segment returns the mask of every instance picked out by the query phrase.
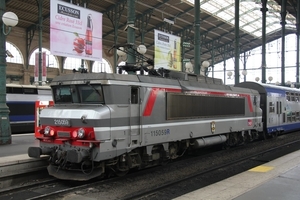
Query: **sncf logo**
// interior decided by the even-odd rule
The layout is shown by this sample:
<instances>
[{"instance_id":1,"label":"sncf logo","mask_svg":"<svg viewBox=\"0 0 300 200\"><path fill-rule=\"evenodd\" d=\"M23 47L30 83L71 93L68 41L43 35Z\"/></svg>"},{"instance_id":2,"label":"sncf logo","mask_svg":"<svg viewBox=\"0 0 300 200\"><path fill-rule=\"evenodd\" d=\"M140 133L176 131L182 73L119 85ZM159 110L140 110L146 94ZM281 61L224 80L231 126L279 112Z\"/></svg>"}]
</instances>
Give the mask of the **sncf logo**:
<instances>
[{"instance_id":1,"label":"sncf logo","mask_svg":"<svg viewBox=\"0 0 300 200\"><path fill-rule=\"evenodd\" d=\"M248 126L252 126L253 123L252 120L248 119Z\"/></svg>"}]
</instances>

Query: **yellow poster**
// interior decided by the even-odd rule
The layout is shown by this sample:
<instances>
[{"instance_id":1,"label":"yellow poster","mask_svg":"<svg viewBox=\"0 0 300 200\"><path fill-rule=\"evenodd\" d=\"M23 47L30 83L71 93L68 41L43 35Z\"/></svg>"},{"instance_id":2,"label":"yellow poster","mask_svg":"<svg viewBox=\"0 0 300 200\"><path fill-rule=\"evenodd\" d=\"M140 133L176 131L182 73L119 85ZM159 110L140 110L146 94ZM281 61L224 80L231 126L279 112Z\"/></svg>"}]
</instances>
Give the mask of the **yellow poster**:
<instances>
[{"instance_id":1,"label":"yellow poster","mask_svg":"<svg viewBox=\"0 0 300 200\"><path fill-rule=\"evenodd\" d=\"M182 71L181 50L181 38L177 36L173 35L157 30L154 31L155 35L154 42L155 40L154 55L154 65L155 69L157 69L161 68L173 70Z\"/></svg>"}]
</instances>

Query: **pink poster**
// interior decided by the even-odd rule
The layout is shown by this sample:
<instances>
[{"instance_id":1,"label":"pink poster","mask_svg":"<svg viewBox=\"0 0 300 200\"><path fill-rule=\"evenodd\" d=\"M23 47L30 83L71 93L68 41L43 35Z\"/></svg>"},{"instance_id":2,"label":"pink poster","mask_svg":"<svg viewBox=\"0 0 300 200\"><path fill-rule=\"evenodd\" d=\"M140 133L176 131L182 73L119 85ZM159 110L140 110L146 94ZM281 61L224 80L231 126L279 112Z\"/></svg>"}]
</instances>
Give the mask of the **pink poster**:
<instances>
[{"instance_id":1,"label":"pink poster","mask_svg":"<svg viewBox=\"0 0 300 200\"><path fill-rule=\"evenodd\" d=\"M45 82L47 78L47 73L46 58L47 60L46 55L47 57L46 52L42 52L41 58L41 62L42 66L41 65L42 73L42 82ZM34 76L34 81L37 82L39 81L39 52L36 52L35 55L35 59Z\"/></svg>"},{"instance_id":2,"label":"pink poster","mask_svg":"<svg viewBox=\"0 0 300 200\"><path fill-rule=\"evenodd\" d=\"M35 60L34 75L34 81L37 82L38 82L39 78L38 80L39 76L39 54L37 51L35 54Z\"/></svg>"},{"instance_id":3,"label":"pink poster","mask_svg":"<svg viewBox=\"0 0 300 200\"><path fill-rule=\"evenodd\" d=\"M44 83L47 79L47 73L46 58L46 52L42 52L42 80Z\"/></svg>"},{"instance_id":4,"label":"pink poster","mask_svg":"<svg viewBox=\"0 0 300 200\"><path fill-rule=\"evenodd\" d=\"M74 57L82 59L97 61L102 61L102 13L101 13L58 0L51 0L50 28L50 48L51 54L60 56L69 57Z\"/></svg>"}]
</instances>

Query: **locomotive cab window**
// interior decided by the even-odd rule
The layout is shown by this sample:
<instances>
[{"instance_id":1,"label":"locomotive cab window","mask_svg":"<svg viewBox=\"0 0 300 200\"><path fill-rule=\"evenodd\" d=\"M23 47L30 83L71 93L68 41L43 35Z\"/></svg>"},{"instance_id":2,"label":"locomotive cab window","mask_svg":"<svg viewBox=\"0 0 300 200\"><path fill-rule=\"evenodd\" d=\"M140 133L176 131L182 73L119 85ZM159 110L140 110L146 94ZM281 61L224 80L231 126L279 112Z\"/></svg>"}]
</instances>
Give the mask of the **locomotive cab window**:
<instances>
[{"instance_id":1,"label":"locomotive cab window","mask_svg":"<svg viewBox=\"0 0 300 200\"><path fill-rule=\"evenodd\" d=\"M81 98L81 102L84 103L90 103L103 104L104 102L103 94L101 85L93 85L87 84L89 85L82 85L78 86L78 88L79 94Z\"/></svg>"},{"instance_id":2,"label":"locomotive cab window","mask_svg":"<svg viewBox=\"0 0 300 200\"><path fill-rule=\"evenodd\" d=\"M58 86L53 88L53 92L55 103L73 103L72 96L72 94L70 86Z\"/></svg>"}]
</instances>

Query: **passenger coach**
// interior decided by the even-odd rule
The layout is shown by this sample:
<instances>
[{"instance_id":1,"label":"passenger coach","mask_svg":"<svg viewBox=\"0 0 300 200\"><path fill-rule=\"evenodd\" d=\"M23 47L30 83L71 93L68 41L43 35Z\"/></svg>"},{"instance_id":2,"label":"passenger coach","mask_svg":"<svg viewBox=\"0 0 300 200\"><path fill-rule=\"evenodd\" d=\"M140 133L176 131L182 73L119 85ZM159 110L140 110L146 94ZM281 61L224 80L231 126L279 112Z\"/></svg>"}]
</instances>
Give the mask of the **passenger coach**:
<instances>
[{"instance_id":1,"label":"passenger coach","mask_svg":"<svg viewBox=\"0 0 300 200\"><path fill-rule=\"evenodd\" d=\"M30 133L34 132L35 114L35 101L52 101L52 96L50 86L21 85L15 84L6 84L6 101L10 112L9 117L11 128L12 133Z\"/></svg>"},{"instance_id":2,"label":"passenger coach","mask_svg":"<svg viewBox=\"0 0 300 200\"><path fill-rule=\"evenodd\" d=\"M289 132L299 130L300 126L300 104L299 100L300 96L300 92L299 89L289 87L285 87L268 84L264 84L252 82L243 82L236 85L238 87L249 88L258 91L260 95L260 106L263 111L263 117L264 131L266 134L266 136L276 136L281 133L285 132Z\"/></svg>"}]
</instances>

